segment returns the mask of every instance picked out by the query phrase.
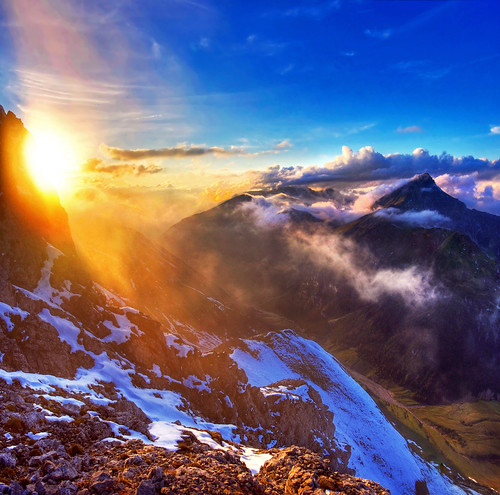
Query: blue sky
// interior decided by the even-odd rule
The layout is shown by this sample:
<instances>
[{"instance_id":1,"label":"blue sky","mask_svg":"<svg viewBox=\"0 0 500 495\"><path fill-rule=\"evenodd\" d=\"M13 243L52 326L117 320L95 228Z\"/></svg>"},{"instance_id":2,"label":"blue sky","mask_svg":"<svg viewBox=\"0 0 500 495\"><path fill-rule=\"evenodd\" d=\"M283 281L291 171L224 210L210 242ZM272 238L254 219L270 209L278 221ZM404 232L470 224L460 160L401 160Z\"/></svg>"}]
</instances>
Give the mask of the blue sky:
<instances>
[{"instance_id":1,"label":"blue sky","mask_svg":"<svg viewBox=\"0 0 500 495\"><path fill-rule=\"evenodd\" d=\"M385 1L347 2L298 3L294 8L289 2L252 2L248 8L227 4L220 11L202 12L208 18L206 23L182 26L168 34L168 43L175 43L182 58L195 73L195 92L227 95L222 101L211 103L203 117L210 140L220 138L219 128L231 143L240 136L258 140L266 136L286 137L293 140L303 157L326 154L345 144L355 148L370 144L383 153L410 151L419 146L436 153L446 150L455 154L476 154L498 159L499 139L488 135L499 119L498 77L500 73L500 47L497 22L500 12L499 2L437 1ZM422 132L397 132L398 129L418 130Z\"/></svg>"},{"instance_id":2,"label":"blue sky","mask_svg":"<svg viewBox=\"0 0 500 495\"><path fill-rule=\"evenodd\" d=\"M500 159L500 39L498 34L500 3L496 0L395 0L241 1L175 0L46 1L6 0L3 4L0 35L1 103L21 116L31 130L50 125L71 133L81 161L95 159L86 171L104 171L124 185L125 171L135 171L135 182L142 173L128 155L109 154L109 150L168 150L141 158L157 181L181 186L198 179L207 183L224 177L277 164L285 167L323 165L342 153L342 145L357 150L368 145L383 155L398 153L411 154L415 148L425 148L431 155L448 154ZM197 148L196 157L180 153L179 149ZM127 161L128 168L103 169Z\"/></svg>"}]
</instances>

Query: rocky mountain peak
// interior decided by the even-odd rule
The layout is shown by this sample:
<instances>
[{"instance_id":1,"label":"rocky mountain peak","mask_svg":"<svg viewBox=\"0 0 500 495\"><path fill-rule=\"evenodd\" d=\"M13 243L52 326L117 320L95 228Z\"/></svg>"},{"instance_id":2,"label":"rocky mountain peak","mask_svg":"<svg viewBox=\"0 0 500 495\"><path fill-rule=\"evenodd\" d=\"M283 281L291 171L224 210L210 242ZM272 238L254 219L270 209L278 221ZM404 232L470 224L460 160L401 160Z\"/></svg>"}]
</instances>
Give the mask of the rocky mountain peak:
<instances>
[{"instance_id":1,"label":"rocky mountain peak","mask_svg":"<svg viewBox=\"0 0 500 495\"><path fill-rule=\"evenodd\" d=\"M6 115L3 106L0 111L0 190L2 194L2 201L0 207L6 219L4 240L9 237L14 238L26 235L42 238L49 242L66 253L72 253L74 248L66 212L61 204L57 193L43 194L37 187L29 173L24 151L26 140L30 138L30 134L25 128L21 120L15 114L9 111Z\"/></svg>"},{"instance_id":2,"label":"rocky mountain peak","mask_svg":"<svg viewBox=\"0 0 500 495\"><path fill-rule=\"evenodd\" d=\"M434 180L430 174L426 172L425 172L414 177L411 182L422 187L430 187L434 185L436 185Z\"/></svg>"},{"instance_id":3,"label":"rocky mountain peak","mask_svg":"<svg viewBox=\"0 0 500 495\"><path fill-rule=\"evenodd\" d=\"M465 204L449 195L437 186L430 174L424 173L416 177L407 183L388 194L383 196L372 205L373 210L380 208L395 208L403 210L413 210L417 211L430 210L437 211L442 214L448 216L456 214L460 211L467 209Z\"/></svg>"},{"instance_id":4,"label":"rocky mountain peak","mask_svg":"<svg viewBox=\"0 0 500 495\"><path fill-rule=\"evenodd\" d=\"M376 201L372 206L372 210L393 208L401 212L414 211L418 212L427 211L436 212L449 220L446 228L459 232L466 235L483 250L490 255L500 260L500 217L487 213L468 208L463 202L449 195L439 187L427 172L417 176L412 180Z\"/></svg>"}]
</instances>

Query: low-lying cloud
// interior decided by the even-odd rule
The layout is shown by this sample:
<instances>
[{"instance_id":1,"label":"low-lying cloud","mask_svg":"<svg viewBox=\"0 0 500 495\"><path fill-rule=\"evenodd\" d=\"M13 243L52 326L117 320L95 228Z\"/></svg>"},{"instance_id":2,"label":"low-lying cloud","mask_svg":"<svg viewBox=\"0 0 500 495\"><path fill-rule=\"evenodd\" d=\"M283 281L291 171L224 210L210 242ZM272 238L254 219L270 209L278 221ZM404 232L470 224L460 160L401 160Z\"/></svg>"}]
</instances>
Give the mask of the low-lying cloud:
<instances>
[{"instance_id":1,"label":"low-lying cloud","mask_svg":"<svg viewBox=\"0 0 500 495\"><path fill-rule=\"evenodd\" d=\"M385 296L400 296L409 307L418 307L433 301L438 297L437 286L431 271L414 266L403 269L375 269L370 262L370 254L353 242L336 235L317 235L315 236L301 236L290 242L295 242L297 251L301 256L306 256L316 264L343 276L346 282L354 288L361 299L367 302L376 302Z\"/></svg>"},{"instance_id":2,"label":"low-lying cloud","mask_svg":"<svg viewBox=\"0 0 500 495\"><path fill-rule=\"evenodd\" d=\"M285 224L288 220L285 208L278 203L274 203L262 197L256 196L251 198L252 200L241 205L241 210L245 213L249 213L257 226L261 228L267 228Z\"/></svg>"},{"instance_id":3,"label":"low-lying cloud","mask_svg":"<svg viewBox=\"0 0 500 495\"><path fill-rule=\"evenodd\" d=\"M325 221L333 221L340 224L347 223L356 219L367 212L356 211L352 209L355 197L332 190L323 191L323 194L304 188L297 191L278 192L264 197L257 194L252 194L252 200L241 205L243 210L251 213L259 227L265 227L286 224L289 219L289 214L295 211L306 213L318 219ZM313 197L320 197L324 195L323 199L314 201Z\"/></svg>"},{"instance_id":4,"label":"low-lying cloud","mask_svg":"<svg viewBox=\"0 0 500 495\"><path fill-rule=\"evenodd\" d=\"M413 227L418 226L426 228L441 227L445 227L450 224L451 220L445 216L436 211L431 210L413 211L402 211L396 208L390 208L377 210L374 214L375 216L387 219L394 222L399 222Z\"/></svg>"},{"instance_id":5,"label":"low-lying cloud","mask_svg":"<svg viewBox=\"0 0 500 495\"><path fill-rule=\"evenodd\" d=\"M306 262L311 262L319 268L331 271L333 275L356 291L362 300L368 302L376 302L387 296L401 297L408 307L417 307L435 300L438 296L436 282L430 269L424 269L415 265L403 268L376 268L377 263L368 249L328 229L317 229L314 235L305 234L301 227L290 221L289 211L296 210L307 212L326 221L336 220L340 223L346 223L360 216L359 212L349 209L338 208L332 200L310 204L283 194L277 194L269 197L253 196L251 200L240 204L240 212L258 228L264 231L280 228L281 237L289 246L294 258L290 260L290 270L295 264L300 265ZM435 211L409 212L400 212L393 208L374 213L394 221L426 227L444 225L449 220Z\"/></svg>"}]
</instances>

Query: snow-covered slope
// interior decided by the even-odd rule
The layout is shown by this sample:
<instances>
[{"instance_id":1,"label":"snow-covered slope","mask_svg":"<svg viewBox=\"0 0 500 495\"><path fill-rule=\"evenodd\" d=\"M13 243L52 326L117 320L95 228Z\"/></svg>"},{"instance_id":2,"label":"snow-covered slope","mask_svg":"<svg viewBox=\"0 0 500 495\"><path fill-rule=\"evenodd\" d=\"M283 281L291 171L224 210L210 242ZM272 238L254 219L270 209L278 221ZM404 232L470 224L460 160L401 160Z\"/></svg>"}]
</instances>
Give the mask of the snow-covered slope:
<instances>
[{"instance_id":1,"label":"snow-covered slope","mask_svg":"<svg viewBox=\"0 0 500 495\"><path fill-rule=\"evenodd\" d=\"M88 415L109 426L108 436L120 440L135 438L174 450L185 431L191 431L203 442L213 447L238 450L254 471L269 458L269 454L258 454L255 449L301 445L331 458L339 468L378 482L398 494L413 494L416 481L425 481L431 493L465 493L437 470L420 459L382 414L373 401L332 356L315 343L300 337L290 330L265 334L249 340L238 340L205 354L172 333L172 328L163 328L127 305L118 297L94 285L90 293L73 293L69 282L64 281L58 289L51 285L53 265L62 255L49 246L35 291L15 288L15 304L3 303L0 318L2 353L17 344L15 353L24 353L28 359L32 352L22 348L37 338L44 338L38 322L45 322L47 335L54 332L51 341L53 356L67 354L77 362L62 372L37 372L35 363L17 367L11 358L0 364L0 378L11 385L15 380L31 391L45 417L32 434L48 434L47 425L57 422L81 421L80 408L55 414L44 408L42 399L64 404L83 404ZM122 419L117 404L132 403L145 414L142 423ZM74 316L69 303L74 299L87 308L87 313ZM208 432L216 432L221 435L218 443Z\"/></svg>"},{"instance_id":2,"label":"snow-covered slope","mask_svg":"<svg viewBox=\"0 0 500 495\"><path fill-rule=\"evenodd\" d=\"M351 451L348 466L354 470L356 475L377 481L395 494L406 494L415 493L415 482L423 480L427 483L430 493L442 494L451 493L464 493L434 467L425 462L413 452L409 444L395 429L381 412L375 403L362 387L351 377L337 360L312 341L301 338L290 329L281 332L268 334L257 340L245 340L246 348L236 348L230 355L246 373L250 383L265 390L273 383L290 377L303 379L319 393L324 404L334 413L335 437L340 445Z\"/></svg>"}]
</instances>

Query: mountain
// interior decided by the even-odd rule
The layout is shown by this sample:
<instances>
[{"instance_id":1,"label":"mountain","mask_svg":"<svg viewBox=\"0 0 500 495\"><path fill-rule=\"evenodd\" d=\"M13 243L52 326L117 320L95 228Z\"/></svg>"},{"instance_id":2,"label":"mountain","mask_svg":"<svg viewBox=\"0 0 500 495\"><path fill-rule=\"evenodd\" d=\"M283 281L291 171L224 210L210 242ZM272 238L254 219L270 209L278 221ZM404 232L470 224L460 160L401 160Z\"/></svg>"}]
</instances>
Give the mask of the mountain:
<instances>
[{"instance_id":1,"label":"mountain","mask_svg":"<svg viewBox=\"0 0 500 495\"><path fill-rule=\"evenodd\" d=\"M0 285L0 485L1 493L166 493L193 493L194 489L210 493L305 493L310 489L341 490L345 493L388 493L376 483L352 477L370 477L395 493L477 493L466 485L480 486L458 476L452 467L440 469L423 459L416 447L397 432L367 393L353 380L339 362L318 345L288 329L240 338L220 332L218 347L186 341L182 336L188 325L193 336L196 317L185 323L168 314L160 321L136 309L120 295L95 282L77 253L58 197L44 197L30 182L21 153L23 131L21 123L8 115L0 121L2 168L1 209L3 270ZM174 275L186 270L185 278L198 279L175 258L161 253L175 264ZM30 194L26 204L21 201L22 184ZM4 168L15 165L15 175L4 174ZM18 140L5 139L15 130ZM25 213L42 222L26 221ZM208 327L199 330L201 335L208 335Z\"/></svg>"},{"instance_id":2,"label":"mountain","mask_svg":"<svg viewBox=\"0 0 500 495\"><path fill-rule=\"evenodd\" d=\"M383 208L393 208L403 211L432 211L437 212L445 217L449 223L450 228L467 236L481 248L500 260L500 217L473 209L468 209L464 203L452 197L439 188L429 174L425 173L417 177L405 185L379 199L373 204L372 209Z\"/></svg>"},{"instance_id":3,"label":"mountain","mask_svg":"<svg viewBox=\"0 0 500 495\"><path fill-rule=\"evenodd\" d=\"M411 389L419 400L434 402L468 397L495 396L500 392L500 367L498 341L498 262L488 248L497 244L500 230L493 228L500 218L471 210L439 189L428 175L418 177L375 203L374 212L340 226L335 222L319 219L306 210L298 221L294 211L300 211L292 202L277 212L274 204L259 196L239 196L209 211L183 220L165 234L165 245L176 254L185 257L197 270L209 266L223 285L233 287L244 301L294 320L307 337L313 338L330 350L353 349L356 353L360 371L368 369L381 379L387 379ZM479 217L474 233L483 232L482 248L461 228Z\"/></svg>"}]
</instances>

